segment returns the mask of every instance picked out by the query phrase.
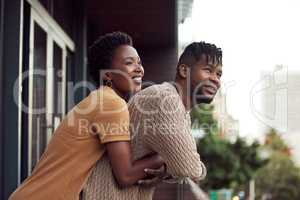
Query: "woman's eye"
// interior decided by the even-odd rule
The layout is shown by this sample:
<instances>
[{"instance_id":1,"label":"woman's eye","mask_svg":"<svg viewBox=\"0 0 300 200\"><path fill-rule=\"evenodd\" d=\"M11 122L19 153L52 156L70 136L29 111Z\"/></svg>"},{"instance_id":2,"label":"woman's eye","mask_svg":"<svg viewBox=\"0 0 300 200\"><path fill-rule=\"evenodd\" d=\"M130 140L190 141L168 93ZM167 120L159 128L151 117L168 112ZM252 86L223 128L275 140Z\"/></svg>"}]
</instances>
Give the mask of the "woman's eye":
<instances>
[{"instance_id":1,"label":"woman's eye","mask_svg":"<svg viewBox=\"0 0 300 200\"><path fill-rule=\"evenodd\" d=\"M133 62L127 62L124 64L129 65L133 64Z\"/></svg>"}]
</instances>

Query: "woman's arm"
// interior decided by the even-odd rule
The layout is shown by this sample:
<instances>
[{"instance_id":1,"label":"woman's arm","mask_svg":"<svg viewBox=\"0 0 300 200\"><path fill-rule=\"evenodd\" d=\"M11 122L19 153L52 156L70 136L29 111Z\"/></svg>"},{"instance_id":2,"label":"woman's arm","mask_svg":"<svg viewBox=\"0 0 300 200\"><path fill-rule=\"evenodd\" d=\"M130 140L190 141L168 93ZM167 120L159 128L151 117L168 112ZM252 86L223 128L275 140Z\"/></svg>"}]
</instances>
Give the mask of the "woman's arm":
<instances>
[{"instance_id":1,"label":"woman's arm","mask_svg":"<svg viewBox=\"0 0 300 200\"><path fill-rule=\"evenodd\" d=\"M105 97L104 100L99 97L99 101L103 101L103 105L96 113L94 117L93 122L95 125L95 133L98 134L101 144L104 144L106 147L110 161L112 170L116 179L120 186L125 187L130 186L134 184L139 180L148 176L144 171L145 168L158 168L163 165L163 161L160 156L156 155L145 157L133 162L132 154L131 152L129 124L129 113L126 102L120 98L113 97Z\"/></svg>"},{"instance_id":2,"label":"woman's arm","mask_svg":"<svg viewBox=\"0 0 300 200\"><path fill-rule=\"evenodd\" d=\"M114 175L118 183L122 187L127 187L135 184L138 180L143 179L147 177L147 175L144 171L145 168L149 168L154 169L159 168L164 165L162 158L157 154L149 155L140 159L136 161L132 161L131 149L129 141L122 141L118 142L114 142L106 143L106 146L108 154Z\"/></svg>"}]
</instances>

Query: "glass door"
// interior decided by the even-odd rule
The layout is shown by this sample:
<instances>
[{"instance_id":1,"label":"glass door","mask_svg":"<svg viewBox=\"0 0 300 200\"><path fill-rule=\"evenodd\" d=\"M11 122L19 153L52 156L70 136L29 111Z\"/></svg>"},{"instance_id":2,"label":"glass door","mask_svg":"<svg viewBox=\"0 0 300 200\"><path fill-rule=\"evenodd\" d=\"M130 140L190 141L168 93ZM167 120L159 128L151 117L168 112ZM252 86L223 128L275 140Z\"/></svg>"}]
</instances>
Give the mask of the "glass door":
<instances>
[{"instance_id":1,"label":"glass door","mask_svg":"<svg viewBox=\"0 0 300 200\"><path fill-rule=\"evenodd\" d=\"M46 144L46 135L47 137L45 126L46 128L46 109L47 93L46 89L47 83L47 76L46 78L47 70L47 34L42 27L33 21L32 28L32 36L35 40L32 40L31 56L30 73L33 76L30 76L29 87L30 94L29 97L29 107L32 112L33 113L29 113L29 124L28 124L30 136L29 143L29 147L31 150L29 157L29 162L31 162L31 166L34 166L36 162L39 157L41 150Z\"/></svg>"},{"instance_id":2,"label":"glass door","mask_svg":"<svg viewBox=\"0 0 300 200\"><path fill-rule=\"evenodd\" d=\"M66 98L67 74L66 69L68 52L74 52L74 44L72 41L47 13L39 7L41 5L37 5L37 10L34 6L31 8L30 31L30 44L29 67L29 102L28 125L28 175L29 175L44 151L54 131L64 116L66 111Z\"/></svg>"}]
</instances>

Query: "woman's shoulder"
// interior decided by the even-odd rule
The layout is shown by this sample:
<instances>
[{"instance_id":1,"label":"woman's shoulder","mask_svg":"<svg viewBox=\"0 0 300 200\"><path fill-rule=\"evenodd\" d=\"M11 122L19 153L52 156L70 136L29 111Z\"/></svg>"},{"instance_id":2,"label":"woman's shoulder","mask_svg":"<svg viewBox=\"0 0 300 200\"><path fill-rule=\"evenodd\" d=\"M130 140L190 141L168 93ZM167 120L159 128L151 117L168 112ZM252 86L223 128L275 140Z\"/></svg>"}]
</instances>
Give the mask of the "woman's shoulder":
<instances>
[{"instance_id":1,"label":"woman's shoulder","mask_svg":"<svg viewBox=\"0 0 300 200\"><path fill-rule=\"evenodd\" d=\"M89 114L94 115L95 112L100 113L98 111L122 110L127 110L127 103L119 96L115 93L113 89L104 86L104 87L97 88L99 89L93 91L86 97L80 102L76 105L73 108L69 113L73 113L74 110L76 112L74 113Z\"/></svg>"},{"instance_id":2,"label":"woman's shoulder","mask_svg":"<svg viewBox=\"0 0 300 200\"><path fill-rule=\"evenodd\" d=\"M125 109L127 109L127 105L126 101L119 96L112 88L105 86L103 86L94 91L94 94L92 94L92 98L98 100L96 100L99 106L97 107L107 110L113 110L118 109L118 110L122 108Z\"/></svg>"}]
</instances>

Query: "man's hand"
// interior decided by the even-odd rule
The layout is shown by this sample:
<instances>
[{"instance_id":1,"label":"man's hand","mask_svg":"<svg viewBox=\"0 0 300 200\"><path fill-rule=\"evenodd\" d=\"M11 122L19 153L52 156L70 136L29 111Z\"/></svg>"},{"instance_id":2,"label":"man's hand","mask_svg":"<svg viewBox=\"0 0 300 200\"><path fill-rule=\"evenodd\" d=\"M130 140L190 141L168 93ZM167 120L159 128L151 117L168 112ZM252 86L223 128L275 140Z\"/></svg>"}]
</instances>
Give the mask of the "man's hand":
<instances>
[{"instance_id":1,"label":"man's hand","mask_svg":"<svg viewBox=\"0 0 300 200\"><path fill-rule=\"evenodd\" d=\"M169 173L168 175L166 171L166 166L164 165L158 169L146 169L144 170L146 174L154 178L143 179L138 181L138 185L147 187L151 187L155 186L163 180L168 177L169 177Z\"/></svg>"}]
</instances>

